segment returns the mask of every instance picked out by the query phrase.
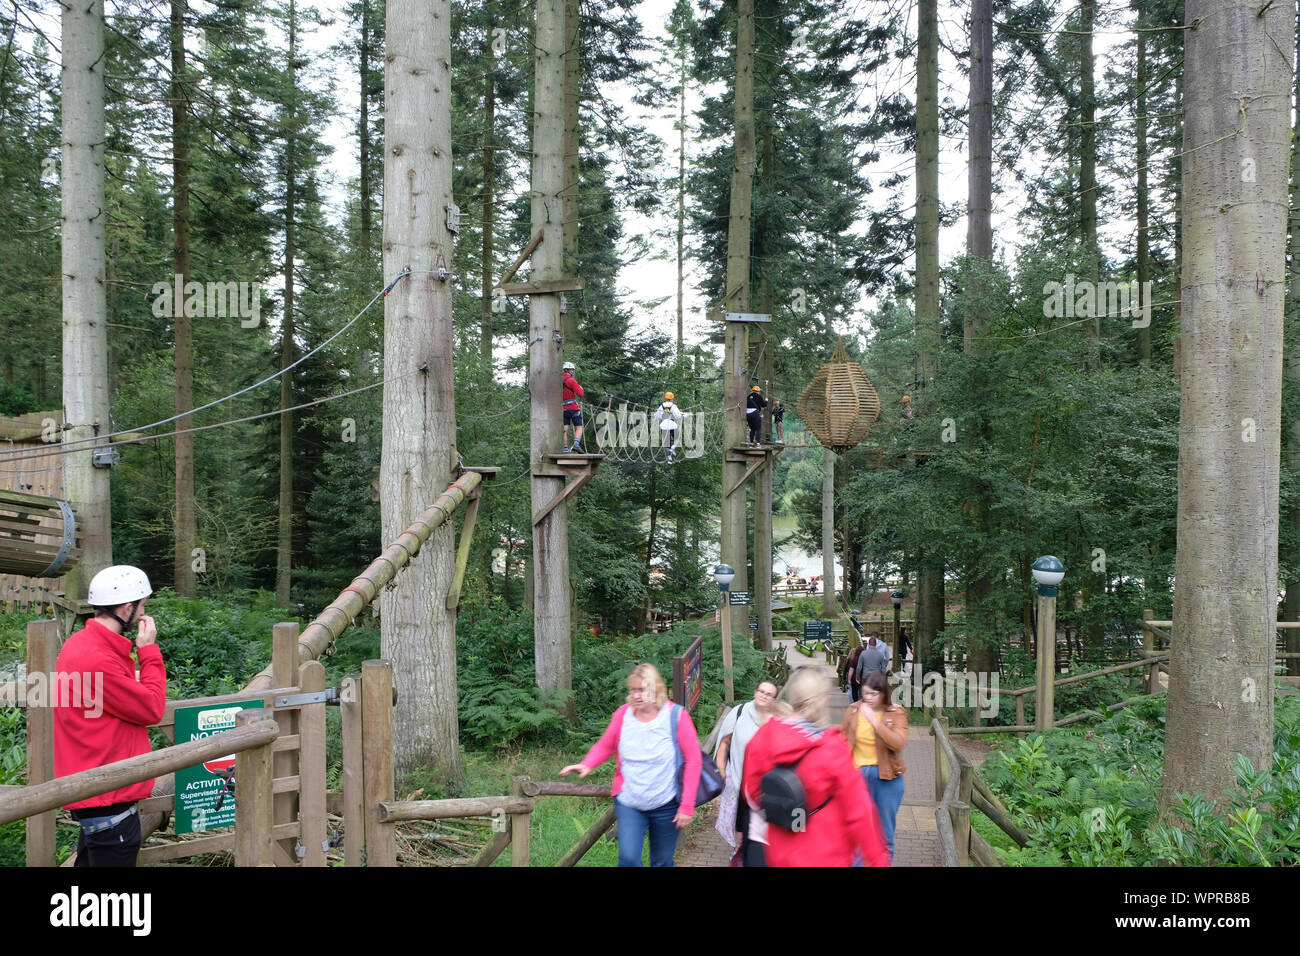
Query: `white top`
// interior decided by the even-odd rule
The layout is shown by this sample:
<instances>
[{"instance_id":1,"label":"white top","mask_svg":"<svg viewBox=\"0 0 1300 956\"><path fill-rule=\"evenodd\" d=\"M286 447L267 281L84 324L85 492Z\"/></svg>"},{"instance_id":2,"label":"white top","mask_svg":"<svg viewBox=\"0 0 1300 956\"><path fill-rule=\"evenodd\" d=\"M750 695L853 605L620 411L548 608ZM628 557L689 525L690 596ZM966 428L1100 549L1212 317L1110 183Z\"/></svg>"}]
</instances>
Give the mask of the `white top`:
<instances>
[{"instance_id":1,"label":"white top","mask_svg":"<svg viewBox=\"0 0 1300 956\"><path fill-rule=\"evenodd\" d=\"M671 734L671 703L666 703L650 722L642 722L631 707L625 712L621 730L618 751L624 786L618 796L621 803L638 810L647 811L659 808L676 799L676 753Z\"/></svg>"},{"instance_id":2,"label":"white top","mask_svg":"<svg viewBox=\"0 0 1300 956\"><path fill-rule=\"evenodd\" d=\"M675 425L680 423L682 419L682 414L680 410L674 402L666 401L661 404L658 410L655 417L656 422L661 422L669 418Z\"/></svg>"}]
</instances>

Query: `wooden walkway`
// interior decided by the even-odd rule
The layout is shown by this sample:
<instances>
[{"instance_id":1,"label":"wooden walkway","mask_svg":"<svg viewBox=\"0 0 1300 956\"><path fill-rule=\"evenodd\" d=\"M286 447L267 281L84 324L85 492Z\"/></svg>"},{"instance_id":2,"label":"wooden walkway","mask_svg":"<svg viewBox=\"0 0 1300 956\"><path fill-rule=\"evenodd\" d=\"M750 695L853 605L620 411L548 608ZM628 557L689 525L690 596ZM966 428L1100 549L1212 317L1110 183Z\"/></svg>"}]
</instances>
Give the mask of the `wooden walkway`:
<instances>
[{"instance_id":1,"label":"wooden walkway","mask_svg":"<svg viewBox=\"0 0 1300 956\"><path fill-rule=\"evenodd\" d=\"M927 728L914 725L909 730L909 735L903 758L908 769L904 776L904 798L896 821L894 867L942 866L938 831L935 814L934 741ZM676 865L698 867L728 866L732 850L714 828L717 815L717 800L701 810L679 843ZM776 641L787 648L787 659L793 668L806 664L826 664L823 654L808 659L795 650L793 641ZM830 719L837 727L849 702L847 693L839 692L832 696Z\"/></svg>"}]
</instances>

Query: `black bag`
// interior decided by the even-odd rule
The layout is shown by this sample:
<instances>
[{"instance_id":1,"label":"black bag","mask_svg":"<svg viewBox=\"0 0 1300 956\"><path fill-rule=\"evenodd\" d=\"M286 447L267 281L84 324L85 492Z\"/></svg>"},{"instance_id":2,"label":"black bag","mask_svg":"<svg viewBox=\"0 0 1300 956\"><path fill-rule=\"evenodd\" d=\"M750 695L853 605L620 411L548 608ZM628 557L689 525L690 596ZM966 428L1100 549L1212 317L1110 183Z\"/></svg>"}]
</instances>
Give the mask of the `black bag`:
<instances>
[{"instance_id":1,"label":"black bag","mask_svg":"<svg viewBox=\"0 0 1300 956\"><path fill-rule=\"evenodd\" d=\"M795 770L806 756L807 752L792 764L779 765L766 773L760 781L760 803L769 824L794 832L803 832L810 816L827 805L831 799L829 795L818 807L808 811L805 789Z\"/></svg>"},{"instance_id":2,"label":"black bag","mask_svg":"<svg viewBox=\"0 0 1300 956\"><path fill-rule=\"evenodd\" d=\"M701 751L701 767L695 802L696 807L702 806L720 795L725 787L725 780L711 756ZM678 740L677 731L680 715L683 708L675 704L671 713L671 732L677 760L676 781L679 802L683 791L683 783L685 760Z\"/></svg>"}]
</instances>

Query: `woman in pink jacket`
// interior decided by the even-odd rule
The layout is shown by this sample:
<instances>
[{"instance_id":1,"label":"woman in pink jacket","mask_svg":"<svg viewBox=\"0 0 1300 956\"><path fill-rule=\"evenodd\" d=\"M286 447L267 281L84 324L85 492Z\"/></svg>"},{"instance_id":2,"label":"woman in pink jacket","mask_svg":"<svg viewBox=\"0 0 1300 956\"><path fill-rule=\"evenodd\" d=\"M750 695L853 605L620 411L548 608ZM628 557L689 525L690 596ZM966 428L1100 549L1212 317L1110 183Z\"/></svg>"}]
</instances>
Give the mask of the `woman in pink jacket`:
<instances>
[{"instance_id":1,"label":"woman in pink jacket","mask_svg":"<svg viewBox=\"0 0 1300 956\"><path fill-rule=\"evenodd\" d=\"M647 830L649 834L651 866L672 866L678 832L689 824L693 815L701 765L701 752L695 728L686 709L668 702L667 688L657 669L649 664L639 664L629 674L627 703L615 712L605 732L580 763L564 766L559 775L577 772L583 778L611 756L616 756L616 772L612 787L618 831L619 866L640 866ZM682 765L680 781L678 773L679 753Z\"/></svg>"}]
</instances>

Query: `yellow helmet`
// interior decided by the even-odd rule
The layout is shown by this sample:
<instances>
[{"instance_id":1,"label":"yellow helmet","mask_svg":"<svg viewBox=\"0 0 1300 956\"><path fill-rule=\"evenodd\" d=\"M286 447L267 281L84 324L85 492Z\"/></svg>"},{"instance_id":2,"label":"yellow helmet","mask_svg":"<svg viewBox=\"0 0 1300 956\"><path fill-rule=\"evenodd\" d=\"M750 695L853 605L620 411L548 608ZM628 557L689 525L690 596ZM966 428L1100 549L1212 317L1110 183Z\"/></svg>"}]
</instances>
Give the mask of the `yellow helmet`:
<instances>
[{"instance_id":1,"label":"yellow helmet","mask_svg":"<svg viewBox=\"0 0 1300 956\"><path fill-rule=\"evenodd\" d=\"M906 394L902 397L902 401L906 402L910 402L911 400L911 396Z\"/></svg>"},{"instance_id":2,"label":"yellow helmet","mask_svg":"<svg viewBox=\"0 0 1300 956\"><path fill-rule=\"evenodd\" d=\"M664 399L667 401L672 401L674 398L674 394L671 392L666 392L664 395Z\"/></svg>"}]
</instances>

